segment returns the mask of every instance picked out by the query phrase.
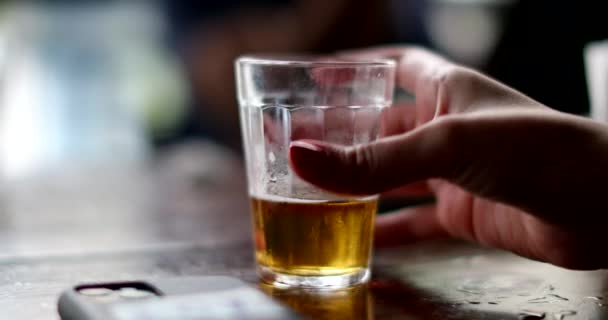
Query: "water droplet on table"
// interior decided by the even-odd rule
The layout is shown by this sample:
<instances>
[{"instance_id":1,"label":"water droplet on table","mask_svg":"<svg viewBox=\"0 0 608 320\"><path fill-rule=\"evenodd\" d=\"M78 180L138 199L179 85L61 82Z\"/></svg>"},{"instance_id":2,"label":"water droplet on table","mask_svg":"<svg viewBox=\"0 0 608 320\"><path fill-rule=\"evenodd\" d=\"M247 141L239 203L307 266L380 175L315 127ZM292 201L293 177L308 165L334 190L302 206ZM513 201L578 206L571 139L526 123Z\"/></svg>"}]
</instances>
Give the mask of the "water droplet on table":
<instances>
[{"instance_id":1,"label":"water droplet on table","mask_svg":"<svg viewBox=\"0 0 608 320\"><path fill-rule=\"evenodd\" d=\"M545 314L544 312L528 310L522 310L519 314L519 319L522 320L540 320L545 318Z\"/></svg>"},{"instance_id":2,"label":"water droplet on table","mask_svg":"<svg viewBox=\"0 0 608 320\"><path fill-rule=\"evenodd\" d=\"M555 314L555 316L556 320L563 320L565 317L575 315L577 314L577 312L573 310L563 310L558 313Z\"/></svg>"},{"instance_id":3,"label":"water droplet on table","mask_svg":"<svg viewBox=\"0 0 608 320\"><path fill-rule=\"evenodd\" d=\"M528 300L527 301L527 302L532 303L548 303L546 295L542 297L533 298Z\"/></svg>"},{"instance_id":4,"label":"water droplet on table","mask_svg":"<svg viewBox=\"0 0 608 320\"><path fill-rule=\"evenodd\" d=\"M603 297L597 296L588 296L584 298L587 299L598 301L603 300Z\"/></svg>"},{"instance_id":5,"label":"water droplet on table","mask_svg":"<svg viewBox=\"0 0 608 320\"><path fill-rule=\"evenodd\" d=\"M559 300L565 301L569 301L569 299L562 296L555 294L551 293L546 295L549 297L552 297Z\"/></svg>"},{"instance_id":6,"label":"water droplet on table","mask_svg":"<svg viewBox=\"0 0 608 320\"><path fill-rule=\"evenodd\" d=\"M477 290L470 289L462 287L459 287L455 289L458 291L463 292L465 293L478 295L482 294L482 292Z\"/></svg>"}]
</instances>

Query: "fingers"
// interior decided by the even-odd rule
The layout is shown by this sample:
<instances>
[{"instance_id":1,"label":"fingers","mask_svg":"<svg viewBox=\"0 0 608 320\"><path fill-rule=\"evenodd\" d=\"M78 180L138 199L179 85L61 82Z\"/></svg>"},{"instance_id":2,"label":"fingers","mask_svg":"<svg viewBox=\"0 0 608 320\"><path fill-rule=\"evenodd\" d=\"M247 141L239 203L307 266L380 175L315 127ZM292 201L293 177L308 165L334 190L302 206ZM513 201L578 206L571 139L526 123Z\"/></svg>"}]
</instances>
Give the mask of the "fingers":
<instances>
[{"instance_id":1,"label":"fingers","mask_svg":"<svg viewBox=\"0 0 608 320\"><path fill-rule=\"evenodd\" d=\"M339 56L352 57L364 59L382 58L398 60L403 53L404 49L409 47L403 46L377 46L375 47L368 48L349 50L342 50L337 52L336 55Z\"/></svg>"},{"instance_id":2,"label":"fingers","mask_svg":"<svg viewBox=\"0 0 608 320\"><path fill-rule=\"evenodd\" d=\"M379 247L388 247L412 243L417 241L434 239L447 236L447 234L438 222L435 206L421 206L423 207L408 208L392 214L378 216L376 221L375 240L375 245Z\"/></svg>"},{"instance_id":3,"label":"fingers","mask_svg":"<svg viewBox=\"0 0 608 320\"><path fill-rule=\"evenodd\" d=\"M393 198L416 197L420 197L429 196L433 194L426 181L421 181L408 184L385 192L381 195L386 198Z\"/></svg>"},{"instance_id":4,"label":"fingers","mask_svg":"<svg viewBox=\"0 0 608 320\"><path fill-rule=\"evenodd\" d=\"M417 47L385 47L380 48L346 52L346 55L361 58L392 58L397 60L397 70L396 75L397 85L414 94L416 99L416 125L423 124L440 115L459 113L492 107L524 105L528 108L534 108L543 107L539 103L499 82L471 69L454 63L442 57L427 50Z\"/></svg>"},{"instance_id":5,"label":"fingers","mask_svg":"<svg viewBox=\"0 0 608 320\"><path fill-rule=\"evenodd\" d=\"M598 243L602 243L602 235L592 232L587 229L566 228L548 223L517 208L483 199L477 198L462 190L455 190L456 186L443 183L438 196L442 200L436 205L411 208L405 209L393 214L379 216L376 221L375 242L376 247L392 247L427 240L449 237L475 242L485 246L503 249L534 260L547 262L560 266L573 269L588 270L606 267L606 257L597 254Z\"/></svg>"},{"instance_id":6,"label":"fingers","mask_svg":"<svg viewBox=\"0 0 608 320\"><path fill-rule=\"evenodd\" d=\"M433 81L450 68L455 65L444 58L425 49L418 47L410 46L408 47L404 46L402 47L383 47L353 51L342 51L338 55L364 59L373 59L384 58L396 60L398 64L397 77L397 84L411 92L417 93L417 89L420 83L427 83Z\"/></svg>"},{"instance_id":7,"label":"fingers","mask_svg":"<svg viewBox=\"0 0 608 320\"><path fill-rule=\"evenodd\" d=\"M291 166L298 175L309 182L327 190L339 193L357 195L374 194L389 190L410 183L433 177L441 177L453 172L458 172L454 167L452 150L458 150L458 135L448 120L437 120L404 134L382 139L374 143L352 147L344 147L319 141L303 140L292 142L290 149L290 158ZM464 158L465 154L459 157Z\"/></svg>"},{"instance_id":8,"label":"fingers","mask_svg":"<svg viewBox=\"0 0 608 320\"><path fill-rule=\"evenodd\" d=\"M345 86L349 86L358 91L367 90L359 84L364 83L366 87L375 86L374 95L382 91L377 85L382 84L384 87L384 94L388 96L392 95L394 89L395 69L395 65L394 61L387 59L382 59L377 57L372 59L359 59L353 58L347 59L343 59L339 57L315 60L316 66L309 71L310 78L322 89L327 88L337 92L333 94L340 92L339 88Z\"/></svg>"},{"instance_id":9,"label":"fingers","mask_svg":"<svg viewBox=\"0 0 608 320\"><path fill-rule=\"evenodd\" d=\"M319 67L315 68L310 71L311 77L315 81L322 86L333 86L351 82L355 79L357 69L350 67L341 68L334 66L331 67Z\"/></svg>"},{"instance_id":10,"label":"fingers","mask_svg":"<svg viewBox=\"0 0 608 320\"><path fill-rule=\"evenodd\" d=\"M398 86L414 94L415 98L415 125L421 125L440 115L451 113L464 108L461 106L468 106L469 99L473 92L458 89L459 86L467 86L476 75L465 68L457 65L436 54L418 47L385 47L352 52L348 52L347 55L360 58L389 57L397 60L396 81Z\"/></svg>"},{"instance_id":11,"label":"fingers","mask_svg":"<svg viewBox=\"0 0 608 320\"><path fill-rule=\"evenodd\" d=\"M413 129L416 127L417 111L413 103L402 103L383 109L380 119L380 136L385 137L404 133Z\"/></svg>"}]
</instances>

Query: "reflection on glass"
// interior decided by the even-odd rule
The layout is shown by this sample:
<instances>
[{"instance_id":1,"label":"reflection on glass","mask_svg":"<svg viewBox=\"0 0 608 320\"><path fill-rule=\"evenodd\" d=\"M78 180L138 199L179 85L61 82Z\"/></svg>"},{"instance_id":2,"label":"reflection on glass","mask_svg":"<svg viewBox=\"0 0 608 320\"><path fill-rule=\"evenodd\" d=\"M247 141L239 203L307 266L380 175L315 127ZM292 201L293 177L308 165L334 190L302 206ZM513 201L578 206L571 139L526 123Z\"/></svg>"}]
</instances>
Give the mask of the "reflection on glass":
<instances>
[{"instance_id":1,"label":"reflection on glass","mask_svg":"<svg viewBox=\"0 0 608 320\"><path fill-rule=\"evenodd\" d=\"M369 320L374 319L372 299L370 291L367 285L358 286L337 290L316 290L312 289L280 288L274 287L268 284L260 283L260 288L266 293L275 299L287 305L295 310L303 316L315 319L329 319L333 320L350 319L356 320L360 319Z\"/></svg>"}]
</instances>

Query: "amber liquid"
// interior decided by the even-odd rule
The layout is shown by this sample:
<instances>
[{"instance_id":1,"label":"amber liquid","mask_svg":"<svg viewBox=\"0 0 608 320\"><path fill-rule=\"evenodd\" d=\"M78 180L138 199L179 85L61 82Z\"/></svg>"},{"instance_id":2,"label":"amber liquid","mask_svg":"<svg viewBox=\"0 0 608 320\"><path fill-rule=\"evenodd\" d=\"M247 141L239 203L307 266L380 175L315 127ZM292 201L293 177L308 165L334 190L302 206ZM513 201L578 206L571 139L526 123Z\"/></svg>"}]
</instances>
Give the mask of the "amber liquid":
<instances>
[{"instance_id":1,"label":"amber liquid","mask_svg":"<svg viewBox=\"0 0 608 320\"><path fill-rule=\"evenodd\" d=\"M260 284L260 288L267 294L276 300L286 304L300 314L310 319L329 320L369 320L374 319L373 301L371 292L368 287L364 285L338 290L303 290L283 289L265 284Z\"/></svg>"},{"instance_id":2,"label":"amber liquid","mask_svg":"<svg viewBox=\"0 0 608 320\"><path fill-rule=\"evenodd\" d=\"M297 200L281 198L271 198L267 199L252 197L251 204L254 220L254 234L257 260L259 265L266 267L277 273L305 276L341 275L357 272L368 267L372 242L374 218L377 210L377 199L337 201Z\"/></svg>"}]
</instances>

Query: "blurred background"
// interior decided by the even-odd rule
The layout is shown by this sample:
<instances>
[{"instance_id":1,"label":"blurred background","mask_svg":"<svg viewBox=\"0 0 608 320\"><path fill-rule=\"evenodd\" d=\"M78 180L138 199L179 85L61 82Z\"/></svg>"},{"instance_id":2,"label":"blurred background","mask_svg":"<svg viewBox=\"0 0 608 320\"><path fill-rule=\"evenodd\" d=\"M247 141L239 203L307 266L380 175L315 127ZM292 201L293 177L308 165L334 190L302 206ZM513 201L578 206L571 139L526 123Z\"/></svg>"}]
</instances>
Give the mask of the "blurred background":
<instances>
[{"instance_id":1,"label":"blurred background","mask_svg":"<svg viewBox=\"0 0 608 320\"><path fill-rule=\"evenodd\" d=\"M110 0L50 1L0 0L0 268L0 308L5 315L41 312L24 319L47 319L61 289L77 282L201 274L211 269L234 275L250 272L249 257L226 251L232 262L224 264L220 247L239 244L251 238L244 173L240 157L240 137L232 61L240 54L263 52L287 53L292 52L327 53L345 49L391 44L417 44L432 48L459 62L478 68L553 108L579 114L589 114L589 106L582 49L591 41L608 38L603 1L527 0L169 0ZM604 93L608 82L608 57L597 72L607 75L598 87ZM186 254L159 255L160 249L172 252L176 248L187 248ZM208 254L192 246L192 242L215 249ZM225 268L232 263L245 266L238 270ZM81 260L69 258L72 253L85 255ZM14 257L43 257L40 261ZM404 205L396 201L384 209ZM32 300L10 300L31 295Z\"/></svg>"},{"instance_id":2,"label":"blurred background","mask_svg":"<svg viewBox=\"0 0 608 320\"><path fill-rule=\"evenodd\" d=\"M607 37L608 29L600 24L598 5L568 1L466 0L248 0L162 1L0 1L0 163L3 179L18 179L43 172L68 168L145 162L167 149L185 142L204 139L236 153L241 152L233 74L233 61L239 54L261 52L302 52L325 53L343 49L397 43L418 44L432 48L460 62L480 69L556 109L581 114L589 112L582 52L584 45L590 41Z\"/></svg>"}]
</instances>

